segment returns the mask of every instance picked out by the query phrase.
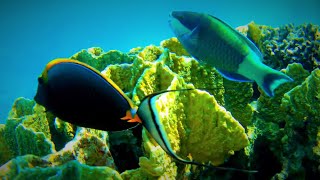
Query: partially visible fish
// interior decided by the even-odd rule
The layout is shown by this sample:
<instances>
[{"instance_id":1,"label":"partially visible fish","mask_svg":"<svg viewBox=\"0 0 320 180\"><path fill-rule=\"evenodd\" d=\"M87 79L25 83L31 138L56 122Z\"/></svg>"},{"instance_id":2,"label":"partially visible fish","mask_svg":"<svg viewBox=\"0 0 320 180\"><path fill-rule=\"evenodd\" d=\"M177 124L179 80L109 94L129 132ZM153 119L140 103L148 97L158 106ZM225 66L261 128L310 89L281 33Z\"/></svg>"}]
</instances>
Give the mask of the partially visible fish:
<instances>
[{"instance_id":1,"label":"partially visible fish","mask_svg":"<svg viewBox=\"0 0 320 180\"><path fill-rule=\"evenodd\" d=\"M129 112L128 113L124 120L129 120L129 122L139 122L144 126L154 139L161 147L164 151L177 161L181 163L191 164L219 170L224 170L237 171L247 173L255 173L258 171L253 170L249 170L239 169L227 167L219 167L213 166L209 164L205 164L198 162L190 160L185 159L176 154L173 150L170 143L168 135L163 126L160 119L161 116L156 107L156 99L164 93L172 92L176 91L195 90L193 89L182 89L180 90L166 90L154 93L147 96L142 100L136 113L133 118Z\"/></svg>"},{"instance_id":2,"label":"partially visible fish","mask_svg":"<svg viewBox=\"0 0 320 180\"><path fill-rule=\"evenodd\" d=\"M262 63L263 57L258 48L248 39L240 33L221 20L208 14L184 11L173 11L170 15L169 23L173 31L178 39L184 47L193 57L210 65L216 68L222 76L229 80L243 82L251 82L255 81L262 90L269 96L274 96L274 92L277 87L284 83L293 81L290 77L280 72L269 67Z\"/></svg>"}]
</instances>

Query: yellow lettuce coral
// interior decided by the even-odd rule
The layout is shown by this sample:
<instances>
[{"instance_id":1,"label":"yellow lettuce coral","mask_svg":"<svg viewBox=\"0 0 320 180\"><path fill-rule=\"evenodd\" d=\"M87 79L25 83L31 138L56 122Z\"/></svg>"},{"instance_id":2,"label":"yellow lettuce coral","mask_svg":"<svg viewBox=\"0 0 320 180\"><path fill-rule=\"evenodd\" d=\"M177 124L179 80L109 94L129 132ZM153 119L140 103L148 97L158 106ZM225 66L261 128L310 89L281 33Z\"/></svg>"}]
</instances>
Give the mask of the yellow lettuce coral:
<instances>
[{"instance_id":1,"label":"yellow lettuce coral","mask_svg":"<svg viewBox=\"0 0 320 180\"><path fill-rule=\"evenodd\" d=\"M238 121L235 120L228 111L217 103L214 97L205 91L195 90L190 91L183 91L166 93L159 97L156 103L157 110L168 135L172 148L182 157L192 156L193 160L205 163L210 162L214 165L219 165L223 163L227 157L231 155L236 151L241 149L248 145L248 139L243 128Z\"/></svg>"}]
</instances>

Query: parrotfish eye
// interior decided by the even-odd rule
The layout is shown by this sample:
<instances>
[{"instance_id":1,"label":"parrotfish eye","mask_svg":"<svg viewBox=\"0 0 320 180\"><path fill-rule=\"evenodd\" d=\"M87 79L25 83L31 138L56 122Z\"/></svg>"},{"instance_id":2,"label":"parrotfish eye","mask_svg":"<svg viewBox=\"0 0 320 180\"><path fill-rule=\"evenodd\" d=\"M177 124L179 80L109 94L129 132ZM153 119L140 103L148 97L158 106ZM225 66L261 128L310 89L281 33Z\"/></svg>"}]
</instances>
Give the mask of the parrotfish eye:
<instances>
[{"instance_id":1,"label":"parrotfish eye","mask_svg":"<svg viewBox=\"0 0 320 180\"><path fill-rule=\"evenodd\" d=\"M179 11L173 11L171 14L171 16L178 20L182 25L191 31L199 25L199 14L193 12Z\"/></svg>"},{"instance_id":2,"label":"parrotfish eye","mask_svg":"<svg viewBox=\"0 0 320 180\"><path fill-rule=\"evenodd\" d=\"M174 11L171 13L172 17L173 17L181 21L181 19L182 21L184 17L183 13L176 11Z\"/></svg>"},{"instance_id":3,"label":"parrotfish eye","mask_svg":"<svg viewBox=\"0 0 320 180\"><path fill-rule=\"evenodd\" d=\"M41 86L44 82L44 81L42 77L38 77L38 82Z\"/></svg>"}]
</instances>

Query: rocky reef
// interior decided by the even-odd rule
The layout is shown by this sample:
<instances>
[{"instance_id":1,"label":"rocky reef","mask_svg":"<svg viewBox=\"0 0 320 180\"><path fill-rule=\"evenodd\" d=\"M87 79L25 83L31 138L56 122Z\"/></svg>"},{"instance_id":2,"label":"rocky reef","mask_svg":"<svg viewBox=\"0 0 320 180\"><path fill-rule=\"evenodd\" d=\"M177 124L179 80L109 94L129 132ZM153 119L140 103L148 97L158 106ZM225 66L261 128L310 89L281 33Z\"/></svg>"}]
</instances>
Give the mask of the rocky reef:
<instances>
[{"instance_id":1,"label":"rocky reef","mask_svg":"<svg viewBox=\"0 0 320 180\"><path fill-rule=\"evenodd\" d=\"M227 81L214 68L198 62L189 55L175 38L162 41L159 46L136 47L127 53L114 50L105 52L97 46L74 54L71 58L89 64L114 81L134 102L137 107L145 96L163 90L194 88L193 90L164 93L155 101L157 110L161 115L161 121L168 136L173 150L181 157L216 166L258 170L258 173L251 174L241 172L213 170L198 166L182 164L175 161L159 146L142 126L120 132L108 132L75 126L54 116L32 100L19 98L15 101L5 124L0 126L0 177L7 179L16 177L22 179L30 178L59 179L67 178L86 179L96 177L102 177L109 179L176 179L213 178L233 179L231 177L263 179L309 179L320 176L320 113L320 72L319 68L320 52L319 27L311 24L298 26L288 25L278 28L259 25L253 23L237 28L256 44L262 52L266 64L283 72L295 80L291 83L284 84L275 91L275 97L269 97L251 84Z\"/></svg>"}]
</instances>

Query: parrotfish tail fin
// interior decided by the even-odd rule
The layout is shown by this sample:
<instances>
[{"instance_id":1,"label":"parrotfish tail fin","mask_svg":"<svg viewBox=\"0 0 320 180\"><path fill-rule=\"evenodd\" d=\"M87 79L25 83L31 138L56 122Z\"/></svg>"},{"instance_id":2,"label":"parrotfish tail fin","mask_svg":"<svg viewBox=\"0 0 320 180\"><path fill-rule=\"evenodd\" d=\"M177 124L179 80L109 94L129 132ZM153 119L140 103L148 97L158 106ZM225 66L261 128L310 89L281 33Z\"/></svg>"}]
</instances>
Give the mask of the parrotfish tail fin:
<instances>
[{"instance_id":1,"label":"parrotfish tail fin","mask_svg":"<svg viewBox=\"0 0 320 180\"><path fill-rule=\"evenodd\" d=\"M282 84L288 82L292 82L293 80L293 79L286 75L278 71L274 71L271 73L269 73L265 75L262 81L263 82L257 82L258 84L262 89L269 97L273 97L274 95L274 90Z\"/></svg>"}]
</instances>

